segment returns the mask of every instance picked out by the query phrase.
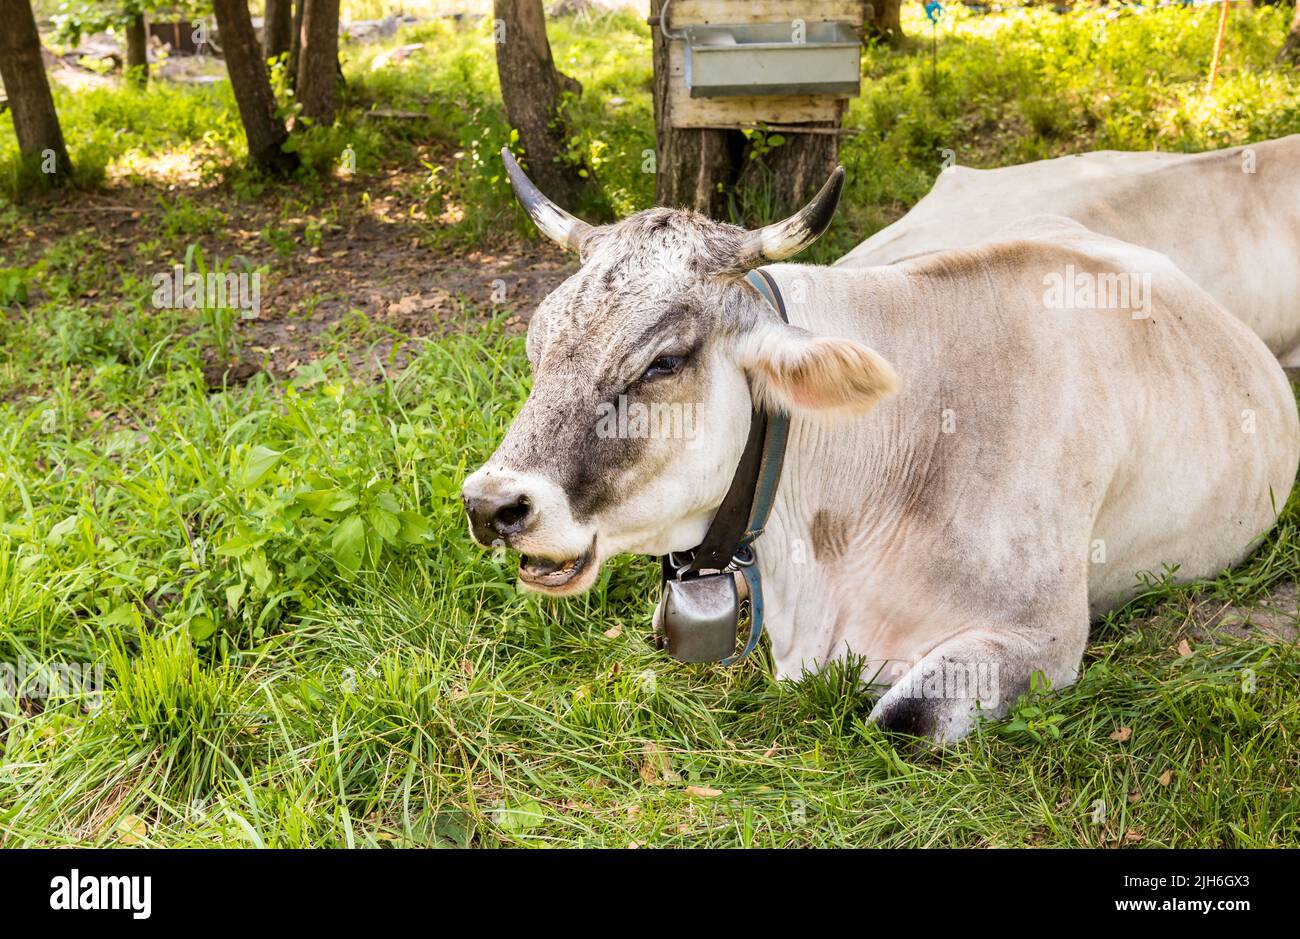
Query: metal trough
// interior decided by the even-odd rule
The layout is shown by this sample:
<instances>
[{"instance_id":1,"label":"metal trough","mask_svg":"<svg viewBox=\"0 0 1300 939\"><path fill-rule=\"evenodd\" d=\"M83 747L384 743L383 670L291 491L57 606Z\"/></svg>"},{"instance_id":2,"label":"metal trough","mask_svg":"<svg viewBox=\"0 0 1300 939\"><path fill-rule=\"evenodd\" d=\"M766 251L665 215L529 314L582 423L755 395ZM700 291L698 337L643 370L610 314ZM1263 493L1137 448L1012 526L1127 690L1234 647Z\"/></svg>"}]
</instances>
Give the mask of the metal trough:
<instances>
[{"instance_id":1,"label":"metal trough","mask_svg":"<svg viewBox=\"0 0 1300 939\"><path fill-rule=\"evenodd\" d=\"M693 26L685 27L685 79L691 98L820 94L856 96L860 89L860 43L852 27L842 23L819 22L806 25L802 40L796 43L794 31L789 23Z\"/></svg>"}]
</instances>

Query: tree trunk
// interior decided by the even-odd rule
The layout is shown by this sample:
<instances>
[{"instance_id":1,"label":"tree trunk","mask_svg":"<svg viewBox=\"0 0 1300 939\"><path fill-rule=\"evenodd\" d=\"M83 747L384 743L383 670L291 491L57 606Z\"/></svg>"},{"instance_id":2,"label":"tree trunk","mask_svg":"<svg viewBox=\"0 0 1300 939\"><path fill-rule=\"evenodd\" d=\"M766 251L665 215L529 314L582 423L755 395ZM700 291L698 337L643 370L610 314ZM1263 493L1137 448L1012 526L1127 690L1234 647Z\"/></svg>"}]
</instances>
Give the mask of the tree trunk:
<instances>
[{"instance_id":1,"label":"tree trunk","mask_svg":"<svg viewBox=\"0 0 1300 939\"><path fill-rule=\"evenodd\" d=\"M338 33L340 0L305 0L300 35L300 50L296 88L303 115L323 124L332 124L335 118L338 97L337 86Z\"/></svg>"},{"instance_id":2,"label":"tree trunk","mask_svg":"<svg viewBox=\"0 0 1300 939\"><path fill-rule=\"evenodd\" d=\"M1295 14L1291 23L1289 31L1285 41L1277 56L1277 62L1281 63L1288 62L1295 64L1300 64L1300 3L1297 3Z\"/></svg>"},{"instance_id":3,"label":"tree trunk","mask_svg":"<svg viewBox=\"0 0 1300 939\"><path fill-rule=\"evenodd\" d=\"M294 0L288 66L288 79L290 86L296 89L298 66L301 56L301 33L304 10L306 0Z\"/></svg>"},{"instance_id":4,"label":"tree trunk","mask_svg":"<svg viewBox=\"0 0 1300 939\"><path fill-rule=\"evenodd\" d=\"M738 186L738 201L744 221L754 224L776 221L799 210L813 197L834 170L838 161L838 122L812 122L802 125L809 130L824 129L826 133L780 131L781 145L770 148L758 158L744 160ZM765 137L768 142L777 134L769 133Z\"/></svg>"},{"instance_id":5,"label":"tree trunk","mask_svg":"<svg viewBox=\"0 0 1300 939\"><path fill-rule=\"evenodd\" d=\"M542 0L494 0L494 32L497 66L503 101L509 122L518 132L526 154L528 171L541 190L562 207L574 210L593 182L590 171L573 164L568 157L567 134L562 112L563 96L567 92L576 96L581 93L581 85L555 68L547 36Z\"/></svg>"},{"instance_id":6,"label":"tree trunk","mask_svg":"<svg viewBox=\"0 0 1300 939\"><path fill-rule=\"evenodd\" d=\"M263 170L280 175L289 175L297 168L299 161L296 153L286 152L281 147L289 137L283 123L277 118L275 101L269 83L267 70L251 22L245 0L212 0L228 71L247 138L250 159Z\"/></svg>"},{"instance_id":7,"label":"tree trunk","mask_svg":"<svg viewBox=\"0 0 1300 939\"><path fill-rule=\"evenodd\" d=\"M865 6L864 37L878 39L893 45L899 44L903 37L901 26L901 0L866 0Z\"/></svg>"},{"instance_id":8,"label":"tree trunk","mask_svg":"<svg viewBox=\"0 0 1300 939\"><path fill-rule=\"evenodd\" d=\"M39 36L29 0L0 0L0 21L6 24L0 31L0 75L6 90L21 154L25 162L38 169L47 182L58 184L70 179L72 168L58 121L42 57Z\"/></svg>"},{"instance_id":9,"label":"tree trunk","mask_svg":"<svg viewBox=\"0 0 1300 939\"><path fill-rule=\"evenodd\" d=\"M147 85L149 73L147 50L147 36L144 12L136 12L126 26L126 67L128 82L137 87L143 87Z\"/></svg>"},{"instance_id":10,"label":"tree trunk","mask_svg":"<svg viewBox=\"0 0 1300 939\"><path fill-rule=\"evenodd\" d=\"M266 0L264 34L264 58L274 59L290 51L294 17L292 0Z\"/></svg>"},{"instance_id":11,"label":"tree trunk","mask_svg":"<svg viewBox=\"0 0 1300 939\"><path fill-rule=\"evenodd\" d=\"M832 131L828 133L804 133L782 130L757 136L751 143L740 130L694 129L674 128L669 78L670 70L669 45L659 26L653 26L654 106L657 150L656 203L688 208L719 220L737 216L734 220L749 224L766 223L797 211L813 196L835 167L838 155L838 122L801 124L799 129ZM650 0L651 18L659 16L664 0ZM771 140L779 135L779 146L770 146Z\"/></svg>"}]
</instances>

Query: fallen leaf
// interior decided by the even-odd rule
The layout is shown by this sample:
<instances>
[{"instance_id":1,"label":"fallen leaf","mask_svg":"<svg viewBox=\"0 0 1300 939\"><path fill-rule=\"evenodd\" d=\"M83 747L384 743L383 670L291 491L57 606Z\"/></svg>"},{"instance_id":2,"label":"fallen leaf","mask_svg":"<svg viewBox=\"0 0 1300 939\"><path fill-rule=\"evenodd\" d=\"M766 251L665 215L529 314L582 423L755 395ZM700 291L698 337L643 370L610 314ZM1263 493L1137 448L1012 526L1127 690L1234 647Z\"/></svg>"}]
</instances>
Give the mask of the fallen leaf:
<instances>
[{"instance_id":1,"label":"fallen leaf","mask_svg":"<svg viewBox=\"0 0 1300 939\"><path fill-rule=\"evenodd\" d=\"M621 634L623 627L621 623L617 623L612 627L602 633L607 639L613 639L618 638Z\"/></svg>"},{"instance_id":2,"label":"fallen leaf","mask_svg":"<svg viewBox=\"0 0 1300 939\"><path fill-rule=\"evenodd\" d=\"M1172 770L1167 770L1158 777L1158 781L1161 786L1167 786L1171 784L1173 778L1173 774Z\"/></svg>"},{"instance_id":3,"label":"fallen leaf","mask_svg":"<svg viewBox=\"0 0 1300 939\"><path fill-rule=\"evenodd\" d=\"M1180 657L1186 657L1191 655L1193 651L1187 639L1183 637L1180 641L1177 647L1177 652Z\"/></svg>"},{"instance_id":4,"label":"fallen leaf","mask_svg":"<svg viewBox=\"0 0 1300 939\"><path fill-rule=\"evenodd\" d=\"M1139 829L1131 828L1126 831L1123 839L1125 842L1130 844L1140 842L1144 837Z\"/></svg>"},{"instance_id":5,"label":"fallen leaf","mask_svg":"<svg viewBox=\"0 0 1300 939\"><path fill-rule=\"evenodd\" d=\"M689 795L700 798L715 798L722 795L722 791L708 787L692 785L686 787L686 791Z\"/></svg>"},{"instance_id":6,"label":"fallen leaf","mask_svg":"<svg viewBox=\"0 0 1300 939\"><path fill-rule=\"evenodd\" d=\"M680 775L672 769L670 756L653 743L646 743L643 748L643 760L639 769L639 774L647 786L660 786L681 781Z\"/></svg>"},{"instance_id":7,"label":"fallen leaf","mask_svg":"<svg viewBox=\"0 0 1300 939\"><path fill-rule=\"evenodd\" d=\"M1113 733L1109 735L1109 739L1119 742L1126 742L1131 736L1132 732L1132 728L1127 726L1120 726Z\"/></svg>"},{"instance_id":8,"label":"fallen leaf","mask_svg":"<svg viewBox=\"0 0 1300 939\"><path fill-rule=\"evenodd\" d=\"M147 828L144 821L138 815L128 814L118 821L117 828L119 844L132 845L142 843L147 837Z\"/></svg>"}]
</instances>

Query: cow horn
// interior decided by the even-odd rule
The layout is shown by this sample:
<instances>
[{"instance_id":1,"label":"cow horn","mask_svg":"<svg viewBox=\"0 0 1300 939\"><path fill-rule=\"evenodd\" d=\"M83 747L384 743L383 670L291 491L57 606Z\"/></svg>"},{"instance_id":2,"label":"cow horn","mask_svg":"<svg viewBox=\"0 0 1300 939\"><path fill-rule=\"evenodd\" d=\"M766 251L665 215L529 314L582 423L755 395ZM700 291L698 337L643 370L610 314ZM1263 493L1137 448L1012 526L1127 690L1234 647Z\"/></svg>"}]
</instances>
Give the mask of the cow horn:
<instances>
[{"instance_id":1,"label":"cow horn","mask_svg":"<svg viewBox=\"0 0 1300 939\"><path fill-rule=\"evenodd\" d=\"M837 207L845 179L845 169L838 165L823 187L803 209L786 219L746 233L741 249L740 260L742 269L748 269L766 262L777 262L793 256L813 243L829 226Z\"/></svg>"},{"instance_id":2,"label":"cow horn","mask_svg":"<svg viewBox=\"0 0 1300 939\"><path fill-rule=\"evenodd\" d=\"M552 240L569 250L578 251L582 240L592 229L591 225L575 217L557 205L542 193L521 168L508 148L503 148L501 153L514 193L540 231Z\"/></svg>"}]
</instances>

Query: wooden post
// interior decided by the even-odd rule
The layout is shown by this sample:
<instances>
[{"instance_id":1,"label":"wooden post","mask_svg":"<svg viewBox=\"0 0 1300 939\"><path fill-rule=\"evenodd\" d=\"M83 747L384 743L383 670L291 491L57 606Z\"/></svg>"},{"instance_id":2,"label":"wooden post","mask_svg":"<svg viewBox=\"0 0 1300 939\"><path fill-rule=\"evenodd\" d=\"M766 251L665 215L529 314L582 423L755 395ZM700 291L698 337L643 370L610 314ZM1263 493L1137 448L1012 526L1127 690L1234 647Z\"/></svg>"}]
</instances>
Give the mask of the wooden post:
<instances>
[{"instance_id":1,"label":"wooden post","mask_svg":"<svg viewBox=\"0 0 1300 939\"><path fill-rule=\"evenodd\" d=\"M1230 0L1223 0L1221 8L1213 54L1210 74L1208 83L1207 94L1212 95L1219 66L1222 49L1225 36Z\"/></svg>"},{"instance_id":2,"label":"wooden post","mask_svg":"<svg viewBox=\"0 0 1300 939\"><path fill-rule=\"evenodd\" d=\"M687 207L716 218L730 217L747 224L763 223L796 211L815 193L835 167L845 99L831 95L809 94L693 98L685 80L685 42L679 37L684 27L698 25L779 23L794 28L817 22L840 22L860 31L868 5L861 0L672 0L665 34L662 0L650 0L654 54L654 94L657 152L656 200L662 204ZM749 140L742 131L759 131Z\"/></svg>"}]
</instances>

